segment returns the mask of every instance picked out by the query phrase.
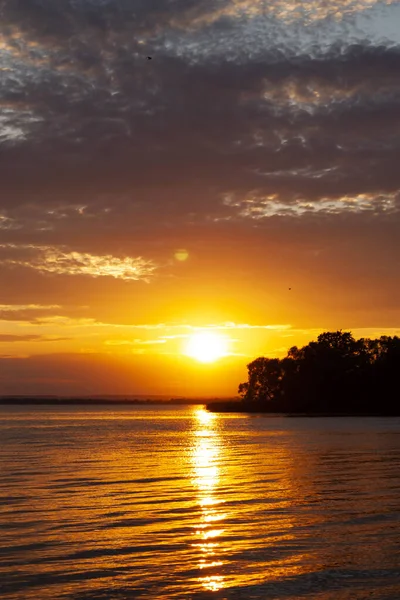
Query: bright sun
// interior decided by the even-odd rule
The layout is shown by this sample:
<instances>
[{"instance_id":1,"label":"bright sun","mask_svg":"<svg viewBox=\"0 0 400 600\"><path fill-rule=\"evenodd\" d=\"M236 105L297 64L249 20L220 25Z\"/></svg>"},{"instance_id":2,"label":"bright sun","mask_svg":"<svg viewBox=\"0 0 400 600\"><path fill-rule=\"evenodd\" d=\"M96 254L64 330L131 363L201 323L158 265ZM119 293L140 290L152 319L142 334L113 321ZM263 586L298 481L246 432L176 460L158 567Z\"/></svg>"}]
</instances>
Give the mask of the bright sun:
<instances>
[{"instance_id":1,"label":"bright sun","mask_svg":"<svg viewBox=\"0 0 400 600\"><path fill-rule=\"evenodd\" d=\"M200 362L207 363L213 362L228 354L228 346L226 338L218 333L208 332L199 332L190 336L184 353Z\"/></svg>"}]
</instances>

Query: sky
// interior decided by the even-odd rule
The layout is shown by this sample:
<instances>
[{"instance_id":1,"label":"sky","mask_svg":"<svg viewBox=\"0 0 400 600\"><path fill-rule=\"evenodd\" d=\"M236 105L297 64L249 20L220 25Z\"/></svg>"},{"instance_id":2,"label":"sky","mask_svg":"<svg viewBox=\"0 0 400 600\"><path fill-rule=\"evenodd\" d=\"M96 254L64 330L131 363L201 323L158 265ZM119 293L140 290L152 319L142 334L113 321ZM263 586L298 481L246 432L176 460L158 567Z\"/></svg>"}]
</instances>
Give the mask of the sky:
<instances>
[{"instance_id":1,"label":"sky","mask_svg":"<svg viewBox=\"0 0 400 600\"><path fill-rule=\"evenodd\" d=\"M290 346L307 344L322 331L344 329L361 338L400 333L400 2L387 0L91 0L0 0L0 394L139 394L231 396L246 377L246 364L258 356L283 356ZM193 335L210 331L225 343L224 356L208 364L185 354Z\"/></svg>"}]
</instances>

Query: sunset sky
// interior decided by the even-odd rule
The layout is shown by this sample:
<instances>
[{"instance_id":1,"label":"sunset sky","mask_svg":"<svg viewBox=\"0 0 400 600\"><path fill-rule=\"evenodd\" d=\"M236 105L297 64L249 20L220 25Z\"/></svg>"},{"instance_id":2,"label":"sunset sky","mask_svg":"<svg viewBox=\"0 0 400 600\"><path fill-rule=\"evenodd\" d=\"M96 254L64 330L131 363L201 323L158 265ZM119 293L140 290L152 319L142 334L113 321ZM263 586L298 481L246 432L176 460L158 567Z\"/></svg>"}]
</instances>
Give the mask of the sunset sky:
<instances>
[{"instance_id":1,"label":"sunset sky","mask_svg":"<svg viewBox=\"0 0 400 600\"><path fill-rule=\"evenodd\" d=\"M228 396L236 393L238 383L246 379L246 364L259 355L282 356L289 346L306 344L323 330L350 329L356 337L400 334L400 3L396 1L345 0L0 0L0 394L142 394ZM223 349L213 362L201 362L187 350L197 334L213 334Z\"/></svg>"}]
</instances>

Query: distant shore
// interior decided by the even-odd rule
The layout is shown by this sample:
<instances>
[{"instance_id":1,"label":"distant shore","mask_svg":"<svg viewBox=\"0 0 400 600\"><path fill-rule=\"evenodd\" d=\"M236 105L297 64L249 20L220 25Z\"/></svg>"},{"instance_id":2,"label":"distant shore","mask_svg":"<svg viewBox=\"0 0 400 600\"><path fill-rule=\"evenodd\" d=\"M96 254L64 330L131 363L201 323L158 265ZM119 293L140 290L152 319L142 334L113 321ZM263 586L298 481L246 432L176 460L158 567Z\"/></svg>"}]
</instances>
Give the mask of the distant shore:
<instances>
[{"instance_id":1,"label":"distant shore","mask_svg":"<svg viewBox=\"0 0 400 600\"><path fill-rule=\"evenodd\" d=\"M24 396L2 396L0 400L0 405L23 406L112 406L204 406L210 412L217 413L248 414L261 415L271 417L357 417L386 417L400 416L400 412L370 412L366 413L344 412L284 412L257 405L246 404L238 400L219 400L199 398L172 398L168 399L156 398L107 397L66 397L40 396L36 397Z\"/></svg>"},{"instance_id":2,"label":"distant shore","mask_svg":"<svg viewBox=\"0 0 400 600\"><path fill-rule=\"evenodd\" d=\"M366 413L344 412L284 412L271 410L265 407L247 404L245 404L239 401L230 401L226 402L213 402L206 404L207 411L218 413L254 414L272 417L307 417L311 418L328 417L389 417L400 416L400 411L395 412L370 412Z\"/></svg>"},{"instance_id":3,"label":"distant shore","mask_svg":"<svg viewBox=\"0 0 400 600\"><path fill-rule=\"evenodd\" d=\"M55 406L86 405L128 406L145 405L205 405L210 399L180 398L161 399L155 398L141 398L107 397L54 397L40 396L36 397L24 396L4 396L0 398L0 405L46 405Z\"/></svg>"}]
</instances>

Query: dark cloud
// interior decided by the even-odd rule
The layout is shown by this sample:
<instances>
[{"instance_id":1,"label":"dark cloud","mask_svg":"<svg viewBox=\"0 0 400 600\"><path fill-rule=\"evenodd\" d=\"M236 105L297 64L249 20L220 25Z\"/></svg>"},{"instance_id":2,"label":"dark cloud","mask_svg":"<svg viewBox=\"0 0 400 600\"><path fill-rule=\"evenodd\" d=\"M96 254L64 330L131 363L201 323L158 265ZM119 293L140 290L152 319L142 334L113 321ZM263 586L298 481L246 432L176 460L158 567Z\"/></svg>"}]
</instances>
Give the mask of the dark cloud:
<instances>
[{"instance_id":1,"label":"dark cloud","mask_svg":"<svg viewBox=\"0 0 400 600\"><path fill-rule=\"evenodd\" d=\"M60 3L48 0L1 1L3 75L0 84L0 229L5 246L64 247L64 262L71 252L119 260L125 255L167 266L175 248L207 238L223 257L231 235L244 241L249 255L254 249L254 227L267 249L277 239L292 248L294 238L313 239L314 252L321 246L320 237L337 249L339 235L358 240L367 254L372 252L368 239L379 239L379 257L388 256L392 269L397 269L393 255L398 249L390 234L398 225L400 178L398 166L400 130L400 40L389 26L400 16L398 6L370 1L324 3L316 0L304 3L224 1L219 2L179 1L78 0ZM32 266L42 272L34 256Z\"/></svg>"}]
</instances>

